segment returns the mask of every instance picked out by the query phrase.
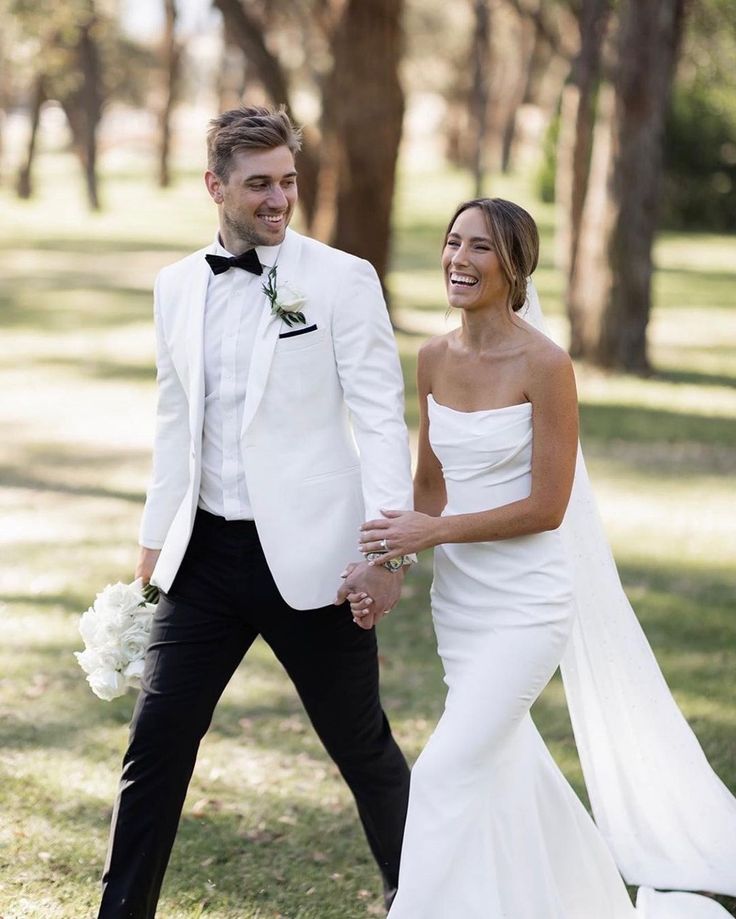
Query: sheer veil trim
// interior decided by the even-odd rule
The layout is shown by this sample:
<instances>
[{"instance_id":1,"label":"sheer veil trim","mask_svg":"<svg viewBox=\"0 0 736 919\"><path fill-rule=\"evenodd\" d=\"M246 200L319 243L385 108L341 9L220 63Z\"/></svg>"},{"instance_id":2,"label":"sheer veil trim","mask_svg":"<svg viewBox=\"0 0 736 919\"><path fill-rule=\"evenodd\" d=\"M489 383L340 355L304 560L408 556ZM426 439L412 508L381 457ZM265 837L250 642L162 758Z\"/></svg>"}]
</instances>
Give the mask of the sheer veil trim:
<instances>
[{"instance_id":1,"label":"sheer veil trim","mask_svg":"<svg viewBox=\"0 0 736 919\"><path fill-rule=\"evenodd\" d=\"M697 740L673 698L622 586L594 500L582 454L579 448L572 497L561 529L573 567L577 619L561 668L574 734L596 822L626 882L641 887L636 911L647 919L729 916L715 901L690 894L659 894L653 890L705 891L736 896L736 800L712 770ZM539 300L534 284L529 280L526 305L518 315L547 334Z\"/></svg>"}]
</instances>

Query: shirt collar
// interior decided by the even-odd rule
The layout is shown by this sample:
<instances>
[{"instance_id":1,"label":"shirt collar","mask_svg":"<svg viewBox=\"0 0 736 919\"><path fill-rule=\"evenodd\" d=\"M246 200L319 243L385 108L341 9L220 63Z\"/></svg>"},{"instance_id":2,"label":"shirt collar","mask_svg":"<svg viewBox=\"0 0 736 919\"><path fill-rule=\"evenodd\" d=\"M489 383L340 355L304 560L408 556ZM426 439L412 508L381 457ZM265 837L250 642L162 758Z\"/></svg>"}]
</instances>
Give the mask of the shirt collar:
<instances>
[{"instance_id":1,"label":"shirt collar","mask_svg":"<svg viewBox=\"0 0 736 919\"><path fill-rule=\"evenodd\" d=\"M261 263L267 269L272 267L276 264L279 252L283 243L276 246L260 246L256 247L256 252ZM230 253L222 244L219 233L217 231L214 242L214 254L229 258L234 257L242 253Z\"/></svg>"}]
</instances>

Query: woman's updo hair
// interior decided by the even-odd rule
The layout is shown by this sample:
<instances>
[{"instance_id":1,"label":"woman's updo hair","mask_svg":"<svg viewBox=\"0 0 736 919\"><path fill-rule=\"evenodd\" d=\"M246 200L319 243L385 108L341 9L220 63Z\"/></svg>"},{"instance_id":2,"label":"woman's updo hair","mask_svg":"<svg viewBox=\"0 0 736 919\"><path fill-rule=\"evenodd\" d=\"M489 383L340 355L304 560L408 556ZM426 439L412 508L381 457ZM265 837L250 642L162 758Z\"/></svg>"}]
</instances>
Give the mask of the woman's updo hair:
<instances>
[{"instance_id":1,"label":"woman's updo hair","mask_svg":"<svg viewBox=\"0 0 736 919\"><path fill-rule=\"evenodd\" d=\"M538 264L539 250L539 233L535 222L529 213L518 205L500 198L478 198L460 204L449 222L445 237L446 241L458 216L469 208L479 208L485 217L492 244L509 285L509 306L514 312L518 312L526 301L527 289L527 280Z\"/></svg>"}]
</instances>

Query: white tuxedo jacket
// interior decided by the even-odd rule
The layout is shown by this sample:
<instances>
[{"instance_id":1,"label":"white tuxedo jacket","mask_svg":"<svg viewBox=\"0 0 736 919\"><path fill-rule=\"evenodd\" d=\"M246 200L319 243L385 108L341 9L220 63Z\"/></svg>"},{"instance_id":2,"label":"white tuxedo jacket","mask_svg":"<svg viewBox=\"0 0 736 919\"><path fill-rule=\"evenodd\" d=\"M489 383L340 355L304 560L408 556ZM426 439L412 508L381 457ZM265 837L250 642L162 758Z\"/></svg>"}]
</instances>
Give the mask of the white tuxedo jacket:
<instances>
[{"instance_id":1,"label":"white tuxedo jacket","mask_svg":"<svg viewBox=\"0 0 736 919\"><path fill-rule=\"evenodd\" d=\"M285 601L296 609L316 608L333 602L345 564L361 558L357 550L358 529L363 520L380 516L380 508L411 508L412 494L408 437L403 415L403 382L396 346L376 273L369 263L288 230L278 258L278 284L290 283L306 296L304 328L316 325L314 330L282 338L290 329L272 313L265 294L248 376L240 444L256 526L270 570ZM171 586L189 541L199 496L204 405L203 323L210 268L203 256L215 247L207 247L162 270L155 284L154 307L157 348L158 404L152 475L140 532L140 545L162 549L151 581L166 591Z\"/></svg>"}]
</instances>

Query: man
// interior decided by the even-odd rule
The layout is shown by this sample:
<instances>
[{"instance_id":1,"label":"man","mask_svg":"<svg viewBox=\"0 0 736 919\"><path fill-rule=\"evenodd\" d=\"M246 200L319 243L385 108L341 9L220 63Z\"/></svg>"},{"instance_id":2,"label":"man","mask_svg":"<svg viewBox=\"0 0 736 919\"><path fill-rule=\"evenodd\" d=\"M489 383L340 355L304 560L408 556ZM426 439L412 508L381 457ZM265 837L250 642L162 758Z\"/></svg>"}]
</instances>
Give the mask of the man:
<instances>
[{"instance_id":1,"label":"man","mask_svg":"<svg viewBox=\"0 0 736 919\"><path fill-rule=\"evenodd\" d=\"M408 789L408 769L379 703L375 623L398 601L404 569L356 560L359 525L385 507L411 507L410 465L400 364L377 277L368 263L287 230L297 199L295 156L300 138L283 111L246 107L224 113L211 123L205 183L219 213L219 234L212 245L161 271L154 296L159 396L152 477L142 521L137 575L156 584L161 592L114 814L99 919L152 919L198 748L223 689L256 636L262 635L293 680L314 727L352 790L370 846L383 874L387 905L395 892ZM365 593L375 600L368 613L353 620L345 599L349 591Z\"/></svg>"}]
</instances>

